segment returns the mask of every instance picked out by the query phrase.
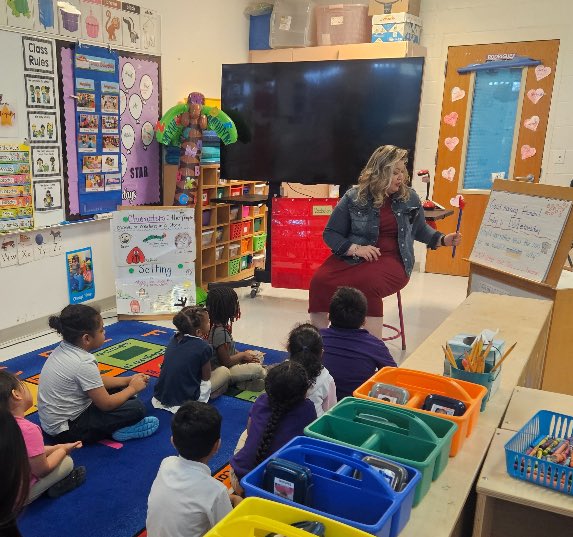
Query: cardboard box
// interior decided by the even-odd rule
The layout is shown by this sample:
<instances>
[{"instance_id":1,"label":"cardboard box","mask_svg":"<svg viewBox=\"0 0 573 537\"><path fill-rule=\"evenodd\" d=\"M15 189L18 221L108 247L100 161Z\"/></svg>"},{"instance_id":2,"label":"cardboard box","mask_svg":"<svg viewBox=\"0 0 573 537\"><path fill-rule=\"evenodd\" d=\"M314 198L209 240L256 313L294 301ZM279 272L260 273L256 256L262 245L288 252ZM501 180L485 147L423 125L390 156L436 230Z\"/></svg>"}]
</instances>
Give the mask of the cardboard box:
<instances>
[{"instance_id":1,"label":"cardboard box","mask_svg":"<svg viewBox=\"0 0 573 537\"><path fill-rule=\"evenodd\" d=\"M374 15L372 21L372 43L381 42L390 42L409 41L416 44L420 44L420 39L422 24L421 18L407 13L395 13L384 15Z\"/></svg>"},{"instance_id":2,"label":"cardboard box","mask_svg":"<svg viewBox=\"0 0 573 537\"><path fill-rule=\"evenodd\" d=\"M406 12L419 17L420 11L420 4L421 0L369 0L369 15L373 15Z\"/></svg>"},{"instance_id":3,"label":"cardboard box","mask_svg":"<svg viewBox=\"0 0 573 537\"><path fill-rule=\"evenodd\" d=\"M338 60L390 58L415 57L426 57L426 48L407 41L402 42L356 44L340 46Z\"/></svg>"}]
</instances>

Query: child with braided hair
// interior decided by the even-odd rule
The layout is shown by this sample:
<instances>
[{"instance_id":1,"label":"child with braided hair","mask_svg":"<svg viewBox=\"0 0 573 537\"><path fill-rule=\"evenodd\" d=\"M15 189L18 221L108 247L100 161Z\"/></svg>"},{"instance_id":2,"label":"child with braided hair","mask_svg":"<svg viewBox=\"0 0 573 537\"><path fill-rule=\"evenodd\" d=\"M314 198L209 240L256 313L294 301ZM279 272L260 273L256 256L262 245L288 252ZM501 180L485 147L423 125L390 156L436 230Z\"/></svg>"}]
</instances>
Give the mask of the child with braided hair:
<instances>
[{"instance_id":1,"label":"child with braided hair","mask_svg":"<svg viewBox=\"0 0 573 537\"><path fill-rule=\"evenodd\" d=\"M152 401L153 406L175 413L185 401L193 401L208 402L211 389L211 360L213 353L212 346L205 340L208 336L210 327L209 315L203 307L188 306L181 309L173 318L173 323L177 329L177 333L172 337L166 348L159 378L154 390Z\"/></svg>"},{"instance_id":2,"label":"child with braided hair","mask_svg":"<svg viewBox=\"0 0 573 537\"><path fill-rule=\"evenodd\" d=\"M237 494L243 494L239 481L257 465L296 436L302 435L305 427L317 418L314 404L306 396L310 383L304 367L295 361L288 360L269 369L265 382L265 391L255 402L250 411L247 426L247 435L243 434L231 462L231 485Z\"/></svg>"},{"instance_id":3,"label":"child with braided hair","mask_svg":"<svg viewBox=\"0 0 573 537\"><path fill-rule=\"evenodd\" d=\"M310 323L305 323L294 326L289 335L287 345L290 360L300 363L306 370L311 386L306 396L314 403L317 415L320 416L337 403L336 386L333 378L322 363L323 347L322 337L318 329Z\"/></svg>"},{"instance_id":4,"label":"child with braided hair","mask_svg":"<svg viewBox=\"0 0 573 537\"><path fill-rule=\"evenodd\" d=\"M218 395L225 392L230 384L236 385L240 390L260 391L264 389L264 380L267 372L263 367L260 359L254 351L249 350L238 353L232 335L232 324L241 317L238 296L233 288L222 286L210 290L207 297L206 305L211 321L211 325L209 333L209 342L213 346L215 353L211 361L212 375L211 379L212 393Z\"/></svg>"}]
</instances>

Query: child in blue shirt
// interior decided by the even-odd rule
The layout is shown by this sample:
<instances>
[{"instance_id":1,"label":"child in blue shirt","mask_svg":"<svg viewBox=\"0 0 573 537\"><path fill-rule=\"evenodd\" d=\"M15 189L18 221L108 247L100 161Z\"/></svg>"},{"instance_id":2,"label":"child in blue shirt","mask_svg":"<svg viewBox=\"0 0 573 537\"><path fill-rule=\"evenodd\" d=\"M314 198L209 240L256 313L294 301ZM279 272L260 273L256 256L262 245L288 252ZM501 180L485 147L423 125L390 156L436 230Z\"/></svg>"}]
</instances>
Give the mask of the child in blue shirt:
<instances>
[{"instance_id":1,"label":"child in blue shirt","mask_svg":"<svg viewBox=\"0 0 573 537\"><path fill-rule=\"evenodd\" d=\"M209 315L205 309L201 307L189 306L184 308L174 316L173 323L178 331L171 339L166 349L158 381L155 387L152 403L155 408L160 408L174 412L186 401L196 401L207 402L210 394L211 360L213 352L211 345L206 341L210 327Z\"/></svg>"}]
</instances>

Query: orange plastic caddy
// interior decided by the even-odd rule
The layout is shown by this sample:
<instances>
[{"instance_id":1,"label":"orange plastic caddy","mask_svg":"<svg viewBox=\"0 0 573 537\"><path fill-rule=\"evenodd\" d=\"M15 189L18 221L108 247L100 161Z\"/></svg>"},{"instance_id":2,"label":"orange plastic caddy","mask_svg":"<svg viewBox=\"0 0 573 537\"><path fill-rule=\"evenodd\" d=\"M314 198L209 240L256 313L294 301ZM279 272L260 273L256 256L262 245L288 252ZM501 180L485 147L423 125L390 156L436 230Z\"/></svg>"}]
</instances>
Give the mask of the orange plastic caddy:
<instances>
[{"instance_id":1,"label":"orange plastic caddy","mask_svg":"<svg viewBox=\"0 0 573 537\"><path fill-rule=\"evenodd\" d=\"M353 395L358 398L366 399L389 405L402 406L424 413L435 414L421 409L427 396L431 394L436 394L454 398L463 402L466 406L466 412L461 416L452 416L440 413L440 417L454 422L458 425L458 429L453 438L450 451L450 456L455 456L463 444L466 437L470 435L479 417L481 402L487 393L487 388L480 385L460 380L456 380L438 375L419 371L392 367L386 367L376 373L362 385L354 391ZM368 396L374 384L379 382L405 388L411 396L405 405L400 405Z\"/></svg>"}]
</instances>

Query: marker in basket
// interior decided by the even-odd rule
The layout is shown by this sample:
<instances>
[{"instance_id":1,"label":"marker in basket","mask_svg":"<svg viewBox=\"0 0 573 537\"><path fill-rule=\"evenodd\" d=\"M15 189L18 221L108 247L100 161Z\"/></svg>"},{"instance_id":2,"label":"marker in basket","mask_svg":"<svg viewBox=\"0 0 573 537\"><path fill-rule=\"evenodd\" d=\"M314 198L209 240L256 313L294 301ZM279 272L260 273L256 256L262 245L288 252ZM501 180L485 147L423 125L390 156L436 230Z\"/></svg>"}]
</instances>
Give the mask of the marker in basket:
<instances>
[{"instance_id":1,"label":"marker in basket","mask_svg":"<svg viewBox=\"0 0 573 537\"><path fill-rule=\"evenodd\" d=\"M501 365L505 359L506 359L516 346L517 342L515 342L504 354L497 364L492 368L491 373L492 373L501 366Z\"/></svg>"}]
</instances>

